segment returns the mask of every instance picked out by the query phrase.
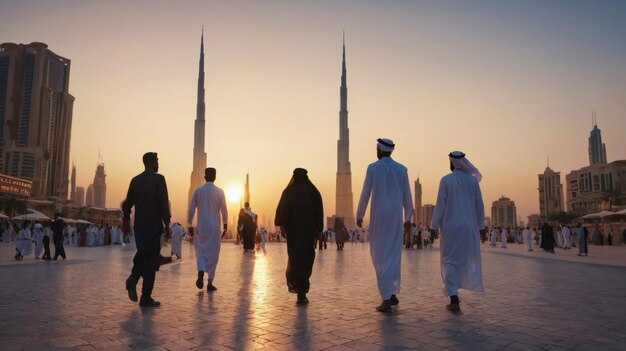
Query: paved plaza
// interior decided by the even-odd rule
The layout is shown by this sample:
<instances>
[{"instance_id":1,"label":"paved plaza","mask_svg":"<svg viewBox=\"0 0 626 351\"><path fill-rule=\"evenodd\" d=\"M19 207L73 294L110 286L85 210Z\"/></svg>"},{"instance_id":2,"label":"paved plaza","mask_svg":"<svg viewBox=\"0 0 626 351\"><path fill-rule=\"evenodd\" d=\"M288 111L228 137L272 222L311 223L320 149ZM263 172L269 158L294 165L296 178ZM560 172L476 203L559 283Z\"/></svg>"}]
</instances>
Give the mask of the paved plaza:
<instances>
[{"instance_id":1,"label":"paved plaza","mask_svg":"<svg viewBox=\"0 0 626 351\"><path fill-rule=\"evenodd\" d=\"M241 247L228 242L223 244L215 284L219 290L211 293L195 288L196 273L193 246L184 243L183 260L163 267L157 275L154 298L162 302L161 308L143 309L128 300L124 286L133 253L118 246L94 248L67 248L69 260L53 262L35 261L32 255L19 262L12 261L13 245L0 243L0 350L198 350L626 350L626 247L590 247L590 257L576 257L573 250L551 254L540 251L526 252L521 245L510 244L507 250L483 245L482 252L485 295L461 292L462 313L454 314L443 308L447 301L442 292L438 249L404 250L402 264L402 288L399 307L389 314L378 313L375 308L380 302L367 244L346 244L345 251L339 252L333 247L317 253L311 282L310 305L296 306L294 295L287 292L284 274L287 258L285 243L268 243L266 255L241 252Z\"/></svg>"}]
</instances>

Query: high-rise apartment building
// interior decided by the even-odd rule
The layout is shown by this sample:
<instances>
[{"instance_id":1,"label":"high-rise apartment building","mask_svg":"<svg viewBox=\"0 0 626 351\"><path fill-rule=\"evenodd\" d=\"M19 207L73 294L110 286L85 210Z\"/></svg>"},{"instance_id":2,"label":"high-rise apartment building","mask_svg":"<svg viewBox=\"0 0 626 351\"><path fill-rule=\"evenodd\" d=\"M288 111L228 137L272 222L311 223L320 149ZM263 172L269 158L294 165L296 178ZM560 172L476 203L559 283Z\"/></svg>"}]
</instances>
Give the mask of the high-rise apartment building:
<instances>
[{"instance_id":1,"label":"high-rise apartment building","mask_svg":"<svg viewBox=\"0 0 626 351\"><path fill-rule=\"evenodd\" d=\"M0 45L0 173L32 181L32 196L54 196L67 199L69 183L69 160L74 97L69 92L70 60L53 53L45 43L34 42L30 44L4 43Z\"/></svg>"},{"instance_id":2,"label":"high-rise apartment building","mask_svg":"<svg viewBox=\"0 0 626 351\"><path fill-rule=\"evenodd\" d=\"M553 171L550 167L546 167L544 173L538 175L538 179L539 185L538 189L539 195L539 203L541 220L546 221L551 215L555 215L565 211L563 197L563 188L561 181L560 172Z\"/></svg>"},{"instance_id":3,"label":"high-rise apartment building","mask_svg":"<svg viewBox=\"0 0 626 351\"><path fill-rule=\"evenodd\" d=\"M515 203L509 198L501 195L501 198L497 200L492 203L491 214L491 225L495 227L517 227L517 215Z\"/></svg>"}]
</instances>

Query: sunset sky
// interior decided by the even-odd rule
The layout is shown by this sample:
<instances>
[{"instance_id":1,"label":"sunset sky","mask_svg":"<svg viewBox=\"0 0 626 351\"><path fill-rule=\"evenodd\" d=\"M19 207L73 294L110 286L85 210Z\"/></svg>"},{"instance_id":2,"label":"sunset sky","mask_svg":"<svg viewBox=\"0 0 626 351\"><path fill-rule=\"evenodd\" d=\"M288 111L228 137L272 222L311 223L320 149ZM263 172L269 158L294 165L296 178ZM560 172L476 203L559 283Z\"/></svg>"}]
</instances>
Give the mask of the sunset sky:
<instances>
[{"instance_id":1,"label":"sunset sky","mask_svg":"<svg viewBox=\"0 0 626 351\"><path fill-rule=\"evenodd\" d=\"M29 43L35 41L47 43L52 51L71 60L70 92L75 98L71 154L77 165L78 185L86 187L93 181L99 151L104 159L107 176L107 207L119 207L132 177L142 171L141 155L147 151L158 151L162 173L167 179L175 221L184 221L191 172L200 36L204 24L206 87L206 148L208 165L218 168L216 185L223 187L240 186L250 171L252 208L267 222L272 219L281 192L295 167L304 167L323 195L326 216L334 213L342 29L346 34L348 101L353 191L356 209L367 165L375 160L375 141L379 136L393 139L397 146L392 157L408 167L411 183L420 175L425 203L434 203L439 179L449 171L447 153L457 149L464 151L485 177L481 183L487 216L492 202L504 194L516 202L520 217L539 212L537 174L544 172L548 156L551 168L563 173L588 165L587 140L592 127L591 114L595 109L609 161L626 158L626 1L175 1L61 1L1 0L0 5L0 42Z\"/></svg>"}]
</instances>

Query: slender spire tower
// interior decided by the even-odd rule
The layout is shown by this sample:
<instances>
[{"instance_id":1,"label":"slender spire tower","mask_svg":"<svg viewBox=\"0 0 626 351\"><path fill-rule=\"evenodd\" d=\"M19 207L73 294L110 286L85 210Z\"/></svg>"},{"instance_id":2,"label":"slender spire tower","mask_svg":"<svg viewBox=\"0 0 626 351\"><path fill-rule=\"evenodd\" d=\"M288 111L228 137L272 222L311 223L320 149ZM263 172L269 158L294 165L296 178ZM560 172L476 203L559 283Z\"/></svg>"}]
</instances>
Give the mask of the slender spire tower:
<instances>
[{"instance_id":1,"label":"slender spire tower","mask_svg":"<svg viewBox=\"0 0 626 351\"><path fill-rule=\"evenodd\" d=\"M246 178L244 186L244 195L243 199L244 203L250 203L250 199L249 184L249 173L247 173L246 176Z\"/></svg>"},{"instance_id":2,"label":"slender spire tower","mask_svg":"<svg viewBox=\"0 0 626 351\"><path fill-rule=\"evenodd\" d=\"M345 48L345 32L343 38L342 67L340 94L339 129L339 139L337 143L337 167L336 190L336 215L344 218L344 223L347 228L355 228L355 223L353 205L353 199L351 179L351 166L349 158L349 134L348 121L347 98L346 71Z\"/></svg>"},{"instance_id":3,"label":"slender spire tower","mask_svg":"<svg viewBox=\"0 0 626 351\"><path fill-rule=\"evenodd\" d=\"M195 189L204 183L204 171L206 167L206 160L207 156L204 150L205 144L205 97L204 80L205 76L204 69L204 56L203 33L203 28L202 30L200 52L198 81L197 94L197 113L194 126L194 137L193 160L193 169L191 175L188 203L189 203Z\"/></svg>"}]
</instances>

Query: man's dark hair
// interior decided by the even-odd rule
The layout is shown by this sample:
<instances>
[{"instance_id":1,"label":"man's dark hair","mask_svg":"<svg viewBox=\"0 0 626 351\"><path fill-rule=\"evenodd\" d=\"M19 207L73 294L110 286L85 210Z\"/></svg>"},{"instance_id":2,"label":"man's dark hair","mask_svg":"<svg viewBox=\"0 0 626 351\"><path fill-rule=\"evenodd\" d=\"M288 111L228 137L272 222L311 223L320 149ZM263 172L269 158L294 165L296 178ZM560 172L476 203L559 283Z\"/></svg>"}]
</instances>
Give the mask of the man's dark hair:
<instances>
[{"instance_id":1,"label":"man's dark hair","mask_svg":"<svg viewBox=\"0 0 626 351\"><path fill-rule=\"evenodd\" d=\"M205 179L208 181L213 182L216 178L216 169L211 167L209 167L205 169Z\"/></svg>"},{"instance_id":2,"label":"man's dark hair","mask_svg":"<svg viewBox=\"0 0 626 351\"><path fill-rule=\"evenodd\" d=\"M250 207L249 202L245 202L244 205L244 207L247 207L245 208Z\"/></svg>"},{"instance_id":3,"label":"man's dark hair","mask_svg":"<svg viewBox=\"0 0 626 351\"><path fill-rule=\"evenodd\" d=\"M158 158L156 152L148 152L143 155L143 163L145 167L147 167L151 165L155 162L156 162Z\"/></svg>"}]
</instances>

